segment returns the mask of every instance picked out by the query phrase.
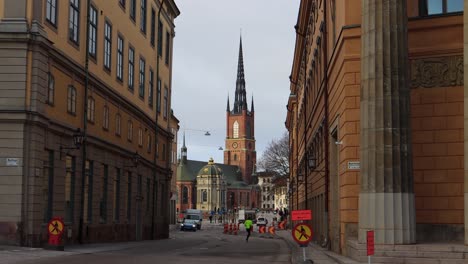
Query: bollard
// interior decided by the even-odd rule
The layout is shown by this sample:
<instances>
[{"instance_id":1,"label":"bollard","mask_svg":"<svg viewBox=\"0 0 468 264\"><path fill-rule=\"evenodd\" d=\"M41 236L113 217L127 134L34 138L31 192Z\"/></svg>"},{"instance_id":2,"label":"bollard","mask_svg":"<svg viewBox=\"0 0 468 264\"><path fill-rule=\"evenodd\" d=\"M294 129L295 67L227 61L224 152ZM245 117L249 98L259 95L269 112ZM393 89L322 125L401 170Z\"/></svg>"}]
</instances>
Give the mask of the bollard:
<instances>
[{"instance_id":1,"label":"bollard","mask_svg":"<svg viewBox=\"0 0 468 264\"><path fill-rule=\"evenodd\" d=\"M229 234L232 234L232 224L229 224Z\"/></svg>"},{"instance_id":2,"label":"bollard","mask_svg":"<svg viewBox=\"0 0 468 264\"><path fill-rule=\"evenodd\" d=\"M234 235L237 235L238 233L238 229L236 225L234 225Z\"/></svg>"}]
</instances>

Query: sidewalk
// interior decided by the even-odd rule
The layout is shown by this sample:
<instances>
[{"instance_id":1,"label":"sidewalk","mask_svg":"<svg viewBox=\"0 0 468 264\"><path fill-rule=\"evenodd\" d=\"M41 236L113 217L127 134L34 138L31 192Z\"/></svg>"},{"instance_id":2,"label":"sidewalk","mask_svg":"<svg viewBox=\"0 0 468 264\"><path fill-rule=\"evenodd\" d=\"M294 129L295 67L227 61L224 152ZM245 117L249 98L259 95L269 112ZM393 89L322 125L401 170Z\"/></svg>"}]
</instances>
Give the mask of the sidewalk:
<instances>
[{"instance_id":1,"label":"sidewalk","mask_svg":"<svg viewBox=\"0 0 468 264\"><path fill-rule=\"evenodd\" d=\"M313 243L309 243L308 247L305 247L306 262L303 261L303 249L296 243L292 237L290 230L278 230L276 233L277 236L282 239L287 243L291 250L291 263L296 264L304 263L325 264L360 264L360 263L338 254L327 250Z\"/></svg>"}]
</instances>

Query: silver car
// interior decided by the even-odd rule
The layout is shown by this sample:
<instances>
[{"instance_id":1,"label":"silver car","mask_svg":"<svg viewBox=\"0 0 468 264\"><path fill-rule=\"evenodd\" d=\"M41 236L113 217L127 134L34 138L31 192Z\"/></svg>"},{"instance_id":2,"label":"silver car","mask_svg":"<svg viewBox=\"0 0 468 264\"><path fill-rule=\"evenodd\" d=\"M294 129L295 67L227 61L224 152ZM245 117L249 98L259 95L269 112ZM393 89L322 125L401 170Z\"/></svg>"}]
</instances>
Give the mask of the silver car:
<instances>
[{"instance_id":1,"label":"silver car","mask_svg":"<svg viewBox=\"0 0 468 264\"><path fill-rule=\"evenodd\" d=\"M259 217L256 222L256 225L259 226L266 226L268 224L268 220L267 219L263 217Z\"/></svg>"}]
</instances>

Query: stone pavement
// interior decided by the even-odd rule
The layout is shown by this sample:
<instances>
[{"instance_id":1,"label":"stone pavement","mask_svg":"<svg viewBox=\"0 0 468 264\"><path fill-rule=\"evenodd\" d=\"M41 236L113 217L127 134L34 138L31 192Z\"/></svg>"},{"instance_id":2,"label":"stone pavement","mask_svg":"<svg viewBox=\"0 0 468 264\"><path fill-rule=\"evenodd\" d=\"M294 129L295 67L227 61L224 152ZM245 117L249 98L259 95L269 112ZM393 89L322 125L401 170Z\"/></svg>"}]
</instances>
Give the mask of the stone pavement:
<instances>
[{"instance_id":1,"label":"stone pavement","mask_svg":"<svg viewBox=\"0 0 468 264\"><path fill-rule=\"evenodd\" d=\"M306 257L306 262L303 261L303 249L296 243L292 237L290 230L277 230L276 233L277 236L285 241L291 249L291 262L294 264L304 263L325 264L359 264L361 263L348 258L343 256L327 250L311 242L305 249Z\"/></svg>"}]
</instances>

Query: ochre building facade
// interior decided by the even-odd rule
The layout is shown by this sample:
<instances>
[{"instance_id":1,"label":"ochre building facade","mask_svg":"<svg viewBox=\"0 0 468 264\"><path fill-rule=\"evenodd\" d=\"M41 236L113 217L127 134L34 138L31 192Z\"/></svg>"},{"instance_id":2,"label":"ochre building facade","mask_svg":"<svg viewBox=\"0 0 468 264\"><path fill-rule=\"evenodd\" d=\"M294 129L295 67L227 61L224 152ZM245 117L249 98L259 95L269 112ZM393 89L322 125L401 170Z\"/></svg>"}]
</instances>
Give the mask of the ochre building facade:
<instances>
[{"instance_id":1,"label":"ochre building facade","mask_svg":"<svg viewBox=\"0 0 468 264\"><path fill-rule=\"evenodd\" d=\"M289 199L290 209L313 209L314 240L336 252L352 256L365 242L366 230L375 230L375 240L377 245L402 245L430 242L457 242L461 245L467 241L466 229L467 221L466 198L467 189L465 143L467 137L464 128L467 101L464 97L464 26L463 1L427 1L423 0L393 1L361 0L351 1L302 0L300 4L296 29L296 40L286 123L290 135L291 165Z\"/></svg>"},{"instance_id":2,"label":"ochre building facade","mask_svg":"<svg viewBox=\"0 0 468 264\"><path fill-rule=\"evenodd\" d=\"M49 0L28 1L24 0L5 0L0 3L0 214L0 243L40 246L47 240L46 223L53 217L62 217L65 223L64 244L168 238L170 188L171 184L171 146L174 134L170 132L172 75L172 49L174 37L174 19L181 13L173 1L140 0L100 1L74 0L67 1Z\"/></svg>"}]
</instances>

